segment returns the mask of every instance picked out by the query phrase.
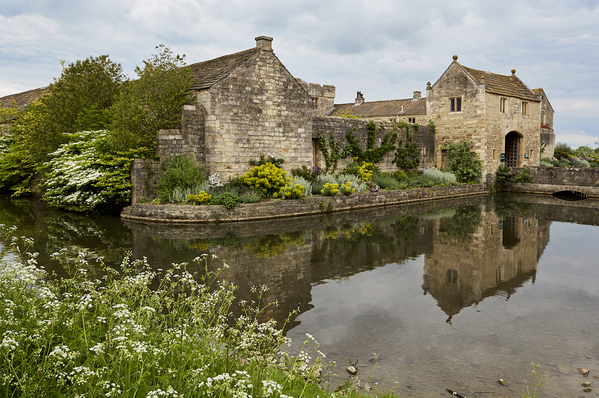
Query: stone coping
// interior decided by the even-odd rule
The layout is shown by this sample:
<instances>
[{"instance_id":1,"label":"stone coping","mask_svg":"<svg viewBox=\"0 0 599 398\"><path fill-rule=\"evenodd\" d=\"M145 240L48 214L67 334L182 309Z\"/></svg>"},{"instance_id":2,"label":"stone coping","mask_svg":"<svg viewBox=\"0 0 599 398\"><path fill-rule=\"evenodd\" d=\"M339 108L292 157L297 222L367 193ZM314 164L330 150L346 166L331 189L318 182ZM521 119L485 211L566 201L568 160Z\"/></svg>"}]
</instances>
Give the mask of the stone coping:
<instances>
[{"instance_id":1,"label":"stone coping","mask_svg":"<svg viewBox=\"0 0 599 398\"><path fill-rule=\"evenodd\" d=\"M336 212L422 201L472 195L487 194L488 190L484 184L464 184L456 186L424 188L400 190L371 192L364 192L348 196L315 196L292 200L273 199L250 204L239 204L230 210L221 205L182 205L172 204L160 205L139 203L125 208L120 215L124 219L172 223L199 223L232 222L274 219Z\"/></svg>"}]
</instances>

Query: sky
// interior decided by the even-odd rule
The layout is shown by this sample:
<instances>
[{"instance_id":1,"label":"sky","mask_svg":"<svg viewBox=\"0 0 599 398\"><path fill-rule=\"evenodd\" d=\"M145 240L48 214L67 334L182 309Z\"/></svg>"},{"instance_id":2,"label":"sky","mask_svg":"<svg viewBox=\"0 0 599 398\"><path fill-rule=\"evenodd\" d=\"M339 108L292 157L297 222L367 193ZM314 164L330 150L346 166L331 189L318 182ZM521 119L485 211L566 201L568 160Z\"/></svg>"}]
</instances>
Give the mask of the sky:
<instances>
[{"instance_id":1,"label":"sky","mask_svg":"<svg viewBox=\"0 0 599 398\"><path fill-rule=\"evenodd\" d=\"M416 89L425 95L427 81L434 83L451 63L454 54L459 56L458 62L468 67L509 76L514 68L518 77L531 88L543 88L555 110L554 123L556 142L564 142L575 148L581 145L599 147L599 0L504 0L500 2L484 0L424 1L390 0L263 0L1 0L0 5L0 97L47 85L61 74L61 59L68 63L104 54L121 65L131 78L135 77L134 68L155 53L155 45L164 44L178 54L185 54L189 64L244 50L255 46L254 38L261 35L273 37L273 51L291 73L307 82L334 85L336 89L336 103L354 102L357 91L361 91L366 101L411 98Z\"/></svg>"}]
</instances>

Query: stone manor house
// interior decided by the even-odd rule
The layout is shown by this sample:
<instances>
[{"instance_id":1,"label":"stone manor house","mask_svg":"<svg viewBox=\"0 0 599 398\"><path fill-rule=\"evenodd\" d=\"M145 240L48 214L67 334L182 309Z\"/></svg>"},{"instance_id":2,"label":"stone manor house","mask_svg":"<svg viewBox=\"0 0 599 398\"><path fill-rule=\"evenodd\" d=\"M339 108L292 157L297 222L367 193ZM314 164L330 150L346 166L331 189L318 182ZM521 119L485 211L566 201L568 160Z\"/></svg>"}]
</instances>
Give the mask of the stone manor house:
<instances>
[{"instance_id":1,"label":"stone manor house","mask_svg":"<svg viewBox=\"0 0 599 398\"><path fill-rule=\"evenodd\" d=\"M309 84L293 76L273 52L271 37L261 36L255 39L255 47L236 53L189 65L195 80L196 104L184 106L180 130L160 130L157 139L157 151L162 160L176 154L193 155L199 162L205 162L210 173L218 172L224 179L244 173L248 168L248 163L263 154L285 159L284 169L289 170L306 165L324 167L324 160L318 146L318 135L339 139L342 147L347 144L345 135L352 127L365 144L367 136L366 123L372 119L386 128L377 134L377 146L388 131L401 120L407 123L420 125L419 130L410 130L420 152L421 166L442 168L444 164L443 143L470 140L485 166L485 173L494 173L503 157L510 166L537 166L541 157L552 157L555 137L552 129L554 112L543 89L532 90L517 77L513 69L511 75L501 75L469 68L458 63L456 55L447 69L434 84L428 83L425 98L416 90L412 99L367 102L359 91L354 104L335 104L335 87L331 85ZM159 165L146 161L136 161L132 174L134 185L160 173ZM379 165L382 170L391 171L396 169L391 152ZM0 104L27 98L32 91L0 98ZM435 132L428 129L429 120L435 124ZM340 162L338 170L344 168L345 162ZM359 118L339 117L350 114ZM134 193L133 202L141 198ZM399 134L405 139L405 128Z\"/></svg>"},{"instance_id":2,"label":"stone manor house","mask_svg":"<svg viewBox=\"0 0 599 398\"><path fill-rule=\"evenodd\" d=\"M457 56L436 82L427 84L425 99L417 90L411 99L367 102L359 91L354 104L335 104L335 86L329 85L309 84L291 75L272 50L272 37L259 36L254 48L188 66L196 79L197 103L185 108L181 130L164 130L159 133L157 150L162 157L180 153L191 154L206 163L210 172L219 172L222 177L238 176L247 170L249 161L265 154L285 159L284 168L288 170L306 165L324 167L324 160L318 148L317 136L334 137L344 145L347 131L355 127L364 143L367 136L365 125L370 120L384 124L387 132L400 120L410 124L418 123L421 127L412 133L420 151L422 166L440 168L444 166L443 143L470 140L485 166L485 173L494 173L503 158L509 166L538 166L541 156L552 157L555 138L552 128L554 112L543 89L532 90L516 76L514 69L508 76L468 68L457 62ZM384 170L395 170L396 166L391 163L394 154L390 154L378 165ZM429 131L428 122L434 122L435 132ZM377 135L378 145L383 136L382 132ZM348 114L359 118L346 118Z\"/></svg>"}]
</instances>

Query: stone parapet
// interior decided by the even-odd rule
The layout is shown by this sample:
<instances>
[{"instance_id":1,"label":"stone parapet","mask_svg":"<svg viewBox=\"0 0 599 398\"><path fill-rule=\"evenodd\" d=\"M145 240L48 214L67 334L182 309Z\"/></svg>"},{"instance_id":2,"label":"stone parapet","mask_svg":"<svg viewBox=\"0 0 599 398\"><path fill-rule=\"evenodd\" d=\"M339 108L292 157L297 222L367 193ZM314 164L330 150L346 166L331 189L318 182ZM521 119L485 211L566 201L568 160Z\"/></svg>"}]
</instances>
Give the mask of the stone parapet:
<instances>
[{"instance_id":1,"label":"stone parapet","mask_svg":"<svg viewBox=\"0 0 599 398\"><path fill-rule=\"evenodd\" d=\"M374 207L463 196L484 194L488 192L484 184L475 184L446 187L438 187L388 191L368 192L347 196L317 196L293 200L273 200L250 204L240 204L230 210L220 205L158 205L137 203L124 209L121 214L121 218L128 219L175 223L188 223L231 222L282 218L353 210Z\"/></svg>"},{"instance_id":2,"label":"stone parapet","mask_svg":"<svg viewBox=\"0 0 599 398\"><path fill-rule=\"evenodd\" d=\"M532 181L529 183L508 183L505 189L509 192L518 192L540 194L551 194L561 191L576 191L581 192L591 197L599 197L599 168L574 168L552 167L529 167L527 169ZM523 170L521 168L513 169L517 175Z\"/></svg>"}]
</instances>

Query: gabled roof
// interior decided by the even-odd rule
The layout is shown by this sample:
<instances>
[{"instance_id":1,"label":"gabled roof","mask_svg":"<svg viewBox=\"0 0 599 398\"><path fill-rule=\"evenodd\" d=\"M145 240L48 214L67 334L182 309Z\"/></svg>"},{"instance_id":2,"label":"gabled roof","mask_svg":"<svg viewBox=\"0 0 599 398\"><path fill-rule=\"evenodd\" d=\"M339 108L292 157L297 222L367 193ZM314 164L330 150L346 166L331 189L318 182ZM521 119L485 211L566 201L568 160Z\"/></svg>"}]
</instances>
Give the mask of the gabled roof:
<instances>
[{"instance_id":1,"label":"gabled roof","mask_svg":"<svg viewBox=\"0 0 599 398\"><path fill-rule=\"evenodd\" d=\"M532 89L532 90L537 97L541 99L542 102L543 98L545 99L545 100L549 105L552 110L553 110L553 108L547 96L542 88L537 88L539 89Z\"/></svg>"},{"instance_id":2,"label":"gabled roof","mask_svg":"<svg viewBox=\"0 0 599 398\"><path fill-rule=\"evenodd\" d=\"M540 101L530 88L527 87L515 74L515 70L512 70L512 75L501 75L489 72L474 69L466 67L454 61L454 62L460 66L479 84L485 84L485 92L523 99L531 101Z\"/></svg>"},{"instance_id":3,"label":"gabled roof","mask_svg":"<svg viewBox=\"0 0 599 398\"><path fill-rule=\"evenodd\" d=\"M426 98L421 98L417 100L409 99L404 99L381 101L364 102L359 105L353 103L341 104L334 104L334 110L327 116L337 116L348 111L354 116L363 117L378 117L402 115L426 115Z\"/></svg>"},{"instance_id":4,"label":"gabled roof","mask_svg":"<svg viewBox=\"0 0 599 398\"><path fill-rule=\"evenodd\" d=\"M191 69L193 75L196 80L196 84L192 88L195 90L203 90L211 87L229 75L233 71L251 58L260 51L260 48L252 48L247 50L206 61L192 64L187 66Z\"/></svg>"},{"instance_id":5,"label":"gabled roof","mask_svg":"<svg viewBox=\"0 0 599 398\"><path fill-rule=\"evenodd\" d=\"M12 101L14 101L21 111L26 107L25 106L32 102L41 96L49 87L42 87L15 94L10 95L0 98L0 106L4 107L9 106Z\"/></svg>"}]
</instances>

